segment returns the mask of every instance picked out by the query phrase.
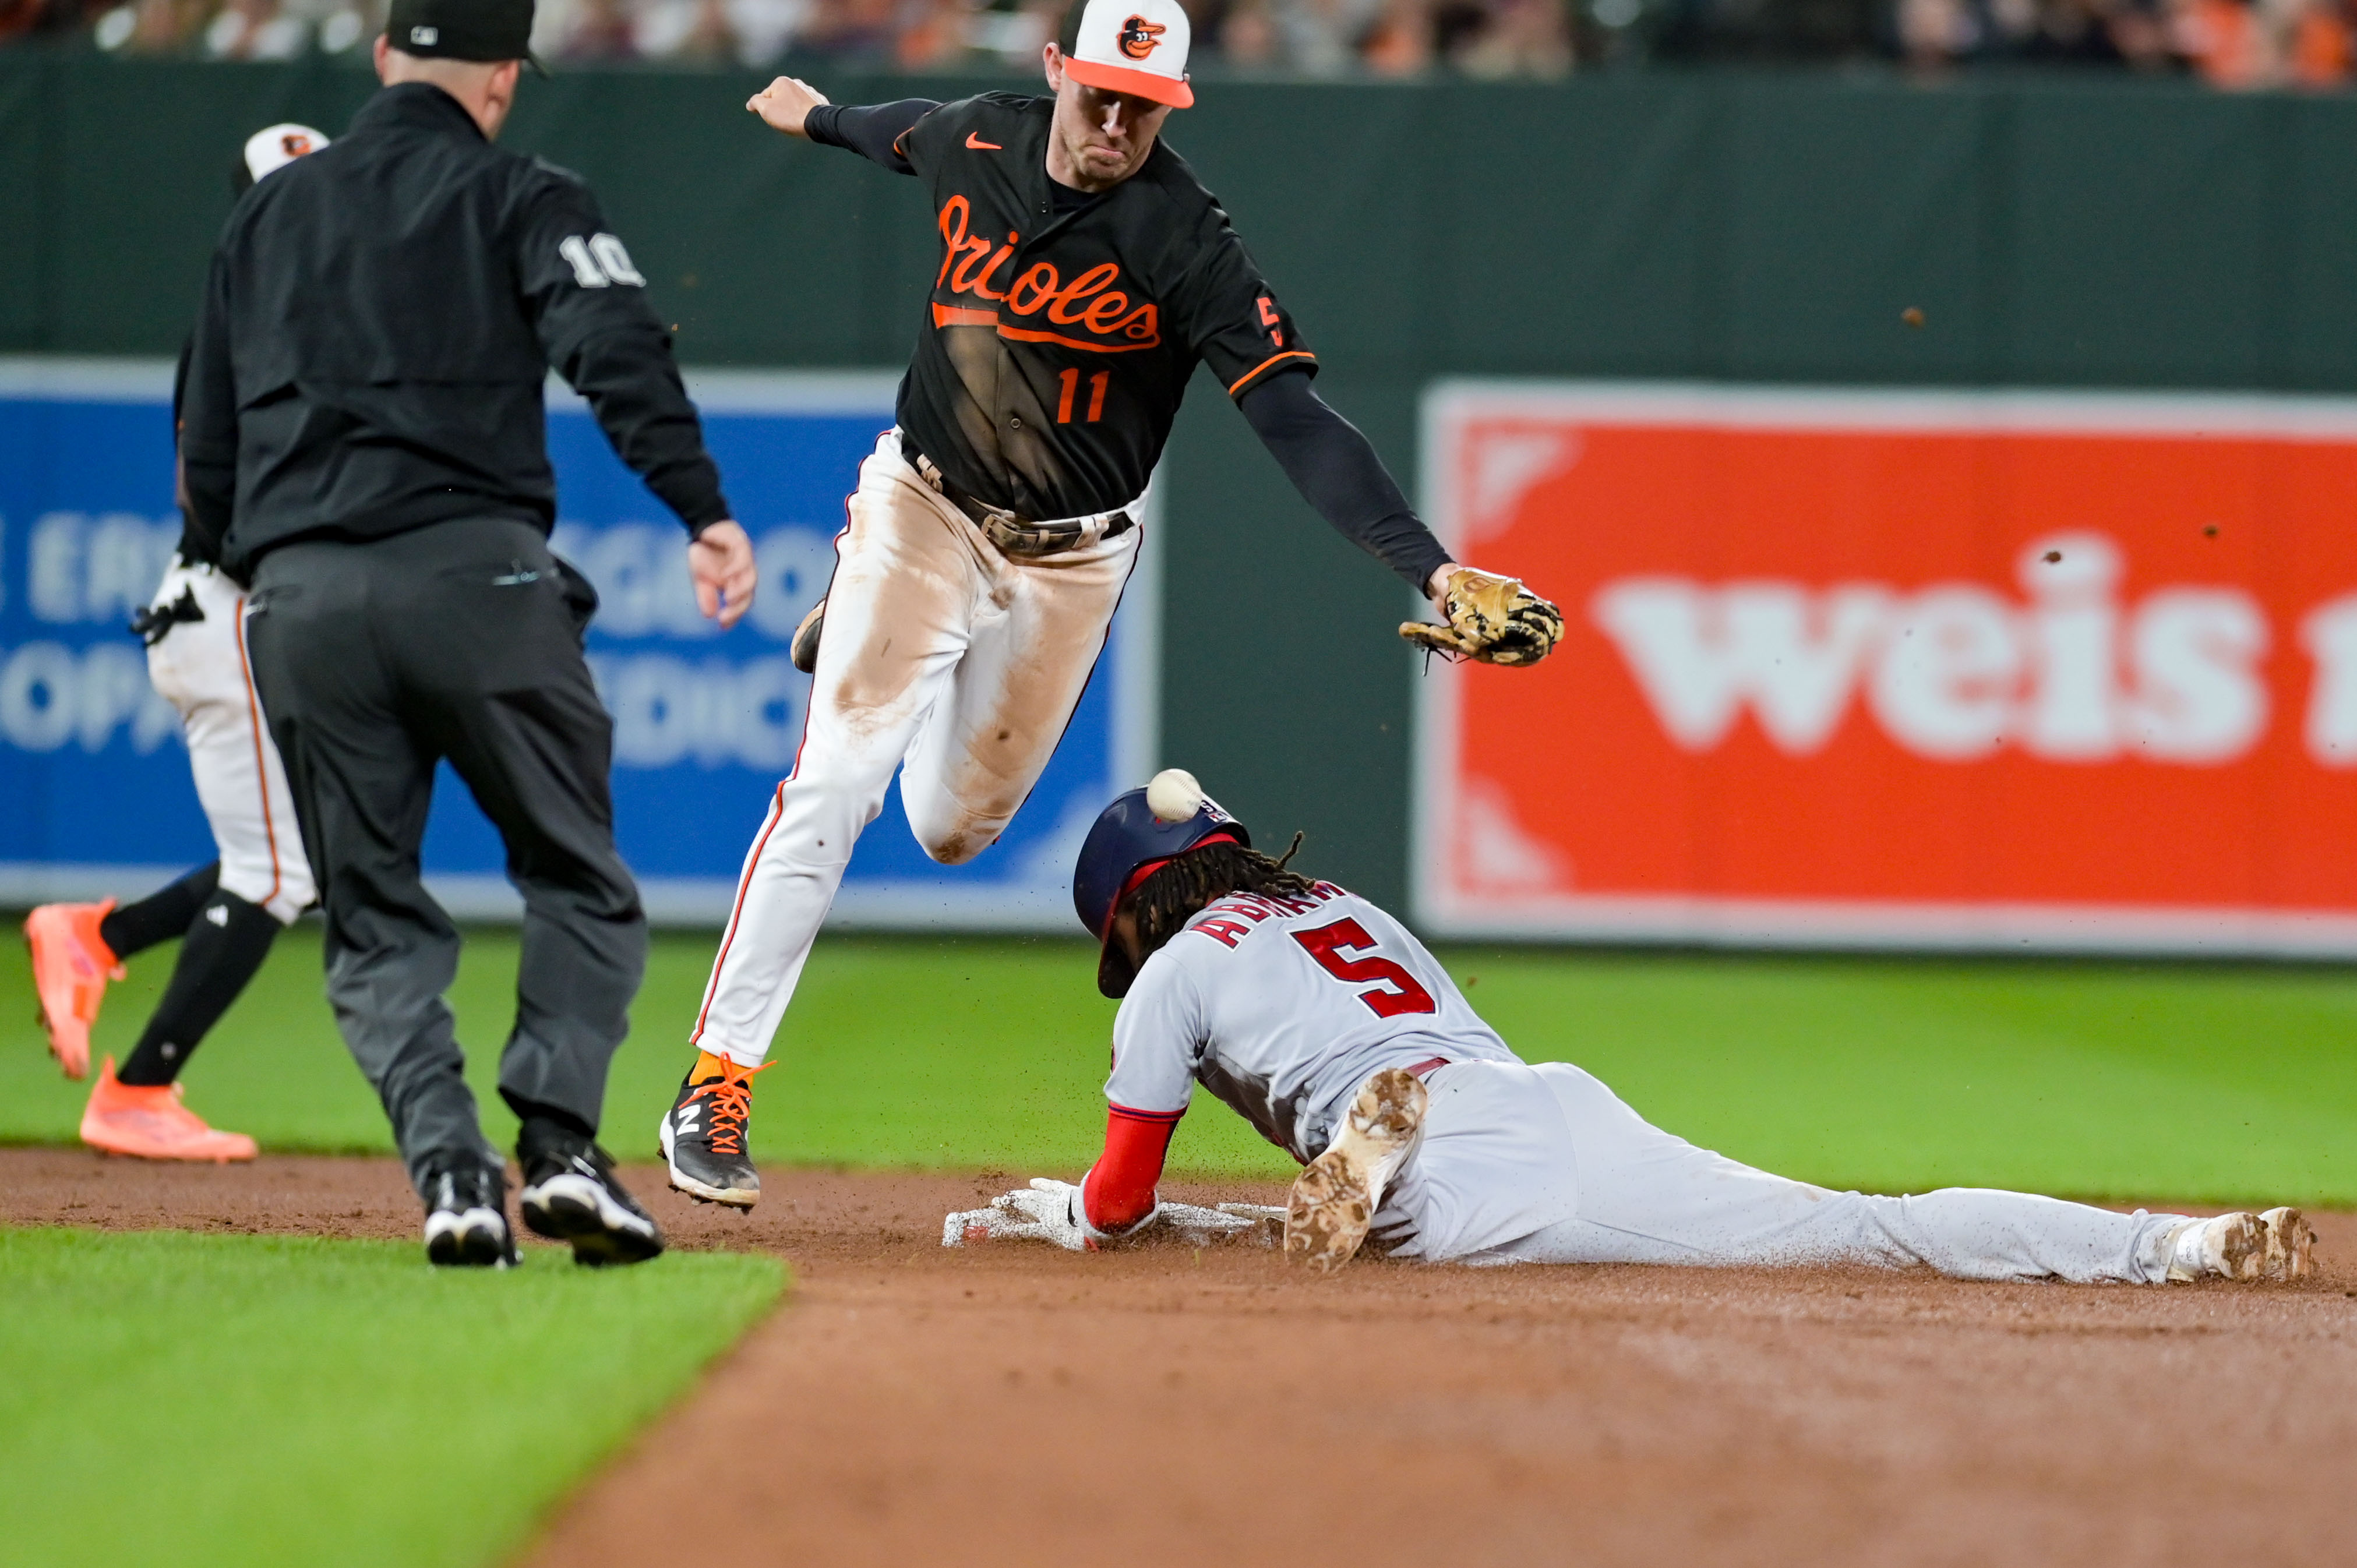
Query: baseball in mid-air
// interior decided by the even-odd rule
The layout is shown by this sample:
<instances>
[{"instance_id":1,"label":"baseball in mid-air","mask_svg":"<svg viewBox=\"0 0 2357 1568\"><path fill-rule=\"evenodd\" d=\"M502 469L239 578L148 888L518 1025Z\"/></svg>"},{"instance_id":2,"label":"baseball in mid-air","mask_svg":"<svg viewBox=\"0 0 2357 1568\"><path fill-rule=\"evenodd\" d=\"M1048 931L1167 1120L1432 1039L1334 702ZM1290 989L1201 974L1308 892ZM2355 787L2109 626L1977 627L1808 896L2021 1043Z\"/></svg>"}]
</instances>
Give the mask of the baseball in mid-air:
<instances>
[{"instance_id":1,"label":"baseball in mid-air","mask_svg":"<svg viewBox=\"0 0 2357 1568\"><path fill-rule=\"evenodd\" d=\"M1157 774L1149 782L1146 791L1146 801L1157 821L1168 822L1180 822L1193 817L1200 809L1205 799L1204 791L1191 773L1180 768L1168 768Z\"/></svg>"}]
</instances>

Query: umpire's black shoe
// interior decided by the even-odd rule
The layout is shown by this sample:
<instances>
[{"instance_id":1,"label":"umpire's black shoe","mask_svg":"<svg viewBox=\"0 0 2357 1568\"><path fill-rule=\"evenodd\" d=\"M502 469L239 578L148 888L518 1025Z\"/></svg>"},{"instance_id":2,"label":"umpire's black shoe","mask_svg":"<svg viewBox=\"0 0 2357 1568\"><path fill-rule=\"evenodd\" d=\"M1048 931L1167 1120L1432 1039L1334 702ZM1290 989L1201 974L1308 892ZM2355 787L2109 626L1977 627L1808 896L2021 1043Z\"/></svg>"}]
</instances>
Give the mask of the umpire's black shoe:
<instances>
[{"instance_id":1,"label":"umpire's black shoe","mask_svg":"<svg viewBox=\"0 0 2357 1568\"><path fill-rule=\"evenodd\" d=\"M759 1201L760 1183L749 1154L748 1138L752 1076L767 1067L747 1070L729 1059L701 1052L659 1129L659 1141L667 1161L671 1186L698 1200L749 1209Z\"/></svg>"},{"instance_id":2,"label":"umpire's black shoe","mask_svg":"<svg viewBox=\"0 0 2357 1568\"><path fill-rule=\"evenodd\" d=\"M431 1169L425 1183L425 1215L424 1236L429 1262L438 1266L508 1267L517 1261L514 1241L504 1212L504 1172L485 1164Z\"/></svg>"},{"instance_id":3,"label":"umpire's black shoe","mask_svg":"<svg viewBox=\"0 0 2357 1568\"><path fill-rule=\"evenodd\" d=\"M518 1203L526 1226L538 1235L572 1243L576 1263L592 1266L633 1263L654 1258L663 1251L664 1242L657 1225L614 1178L611 1157L589 1139L538 1117L524 1122L517 1150L525 1177Z\"/></svg>"},{"instance_id":4,"label":"umpire's black shoe","mask_svg":"<svg viewBox=\"0 0 2357 1568\"><path fill-rule=\"evenodd\" d=\"M823 630L825 603L823 597L805 616L797 627L790 642L789 654L791 665L804 674L814 673Z\"/></svg>"}]
</instances>

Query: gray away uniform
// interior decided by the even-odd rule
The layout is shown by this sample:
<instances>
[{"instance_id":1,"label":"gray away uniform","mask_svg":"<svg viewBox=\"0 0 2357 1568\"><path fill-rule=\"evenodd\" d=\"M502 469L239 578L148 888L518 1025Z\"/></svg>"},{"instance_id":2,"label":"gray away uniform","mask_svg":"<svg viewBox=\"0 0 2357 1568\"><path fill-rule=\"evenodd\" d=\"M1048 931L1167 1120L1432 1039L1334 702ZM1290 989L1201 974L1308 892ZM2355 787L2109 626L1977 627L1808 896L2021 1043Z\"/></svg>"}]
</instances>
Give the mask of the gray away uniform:
<instances>
[{"instance_id":1,"label":"gray away uniform","mask_svg":"<svg viewBox=\"0 0 2357 1568\"><path fill-rule=\"evenodd\" d=\"M1418 1068L1431 1096L1420 1139L1393 1181L1370 1238L1374 1246L1429 1262L1927 1266L1960 1279L2159 1283L2166 1279L2168 1236L2187 1216L2118 1213L2048 1197L1991 1189L1949 1188L1908 1197L1832 1191L1750 1168L1650 1125L1592 1075L1568 1063L1525 1064L1471 1009L1439 962L1401 925L1366 900L1322 882L1308 898L1236 896L1213 903L1144 965L1116 1019L1108 1099L1117 1107L1162 1118L1184 1110L1199 1082L1301 1162L1323 1153L1354 1092L1378 1069Z\"/></svg>"}]
</instances>

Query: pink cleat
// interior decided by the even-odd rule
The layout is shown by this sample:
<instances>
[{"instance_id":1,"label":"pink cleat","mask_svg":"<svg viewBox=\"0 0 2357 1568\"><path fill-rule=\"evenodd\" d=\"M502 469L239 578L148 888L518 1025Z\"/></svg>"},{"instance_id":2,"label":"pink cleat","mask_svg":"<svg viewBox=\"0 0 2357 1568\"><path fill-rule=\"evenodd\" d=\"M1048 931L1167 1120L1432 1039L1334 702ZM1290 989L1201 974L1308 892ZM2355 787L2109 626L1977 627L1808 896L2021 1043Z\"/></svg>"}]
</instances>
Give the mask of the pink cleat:
<instances>
[{"instance_id":1,"label":"pink cleat","mask_svg":"<svg viewBox=\"0 0 2357 1568\"><path fill-rule=\"evenodd\" d=\"M182 1104L183 1086L128 1086L118 1081L112 1058L105 1058L81 1123L80 1135L85 1144L106 1153L157 1160L230 1162L253 1160L258 1151L255 1140L245 1134L215 1131Z\"/></svg>"},{"instance_id":2,"label":"pink cleat","mask_svg":"<svg viewBox=\"0 0 2357 1568\"><path fill-rule=\"evenodd\" d=\"M126 972L99 933L100 921L115 907L113 899L95 904L48 904L31 910L23 929L30 953L40 1020L48 1033L52 1052L70 1079L80 1079L88 1075L89 1040L108 981L125 979Z\"/></svg>"}]
</instances>

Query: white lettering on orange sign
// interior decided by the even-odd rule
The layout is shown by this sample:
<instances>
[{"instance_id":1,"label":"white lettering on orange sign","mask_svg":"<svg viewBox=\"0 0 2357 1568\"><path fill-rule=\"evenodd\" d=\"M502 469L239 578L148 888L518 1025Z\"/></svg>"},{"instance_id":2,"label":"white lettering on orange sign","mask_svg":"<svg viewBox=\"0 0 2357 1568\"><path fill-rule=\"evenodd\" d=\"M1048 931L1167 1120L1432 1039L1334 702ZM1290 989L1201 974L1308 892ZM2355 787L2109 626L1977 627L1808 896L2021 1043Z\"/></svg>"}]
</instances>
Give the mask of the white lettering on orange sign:
<instances>
[{"instance_id":1,"label":"white lettering on orange sign","mask_svg":"<svg viewBox=\"0 0 2357 1568\"><path fill-rule=\"evenodd\" d=\"M2098 762L2126 756L2181 766L2220 766L2247 755L2268 727L2271 696L2261 669L2272 633L2259 603L2239 588L2172 585L2124 606L2115 593L2125 563L2116 543L2100 534L2075 532L2039 539L2018 555L2018 600L1975 583L1935 584L1911 590L1867 581L1817 588L1792 581L1751 580L1712 586L1684 576L1641 576L1609 582L1593 596L1590 617L1619 651L1667 736L1688 753L1714 751L1747 710L1771 743L1792 757L1821 752L1858 699L1885 735L1904 749L1929 759L1965 763L2011 747L2051 762ZM2309 751L2325 766L2357 767L2357 595L2324 606L2304 622L2302 642L2319 666L2307 726Z\"/></svg>"}]
</instances>

